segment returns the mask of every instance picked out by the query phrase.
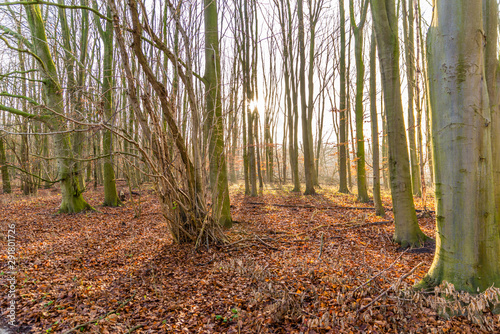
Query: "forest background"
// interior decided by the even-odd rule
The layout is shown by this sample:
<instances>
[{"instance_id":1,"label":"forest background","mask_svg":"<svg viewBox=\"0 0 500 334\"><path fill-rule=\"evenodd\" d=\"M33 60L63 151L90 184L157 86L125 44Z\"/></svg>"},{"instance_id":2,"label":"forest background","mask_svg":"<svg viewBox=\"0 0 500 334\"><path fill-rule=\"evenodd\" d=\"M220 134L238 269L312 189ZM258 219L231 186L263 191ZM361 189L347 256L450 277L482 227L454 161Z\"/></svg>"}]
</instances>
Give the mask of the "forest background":
<instances>
[{"instance_id":1,"label":"forest background","mask_svg":"<svg viewBox=\"0 0 500 334\"><path fill-rule=\"evenodd\" d=\"M182 330L237 331L246 326L255 330L396 330L405 312L418 312L404 326L418 331L430 316L442 331L466 326L467 330L489 330L499 327L495 312L500 281L500 122L498 108L498 2L489 0L448 4L444 1L323 1L139 1L4 1L0 3L0 164L5 231L14 225L18 243L6 257L19 268L18 316L31 331L115 331ZM237 274L227 300L206 293L215 302L192 301L188 312L184 300L173 305L156 290L153 296L145 277L154 272L153 286L172 286L171 274L184 290L189 280L227 290L220 282ZM153 241L140 247L109 249L119 238L114 229L137 241L139 228ZM128 267L135 283L110 277L112 268L130 254L138 259ZM285 279L281 267L268 269L263 249L290 266L293 275ZM61 265L68 271L54 282L61 282L60 295L45 283L50 275L59 276ZM137 300L137 293L163 311L143 314L147 307ZM383 257L379 265L365 264L369 245L376 258ZM130 314L140 309L138 321L117 316L119 308ZM189 259L186 267L159 268L177 262L180 256ZM361 272L352 272L358 265L345 254L365 259ZM311 239L317 243L319 254L307 252ZM409 257L399 271L392 269L402 257ZM97 242L90 241L99 230L108 232ZM94 287L96 294L80 292L82 286ZM102 269L103 282L89 277ZM114 258L101 265L94 263L102 256ZM45 258L56 251L62 255L56 261ZM95 248L96 253L89 258L79 255ZM41 219L23 219L22 215L41 215ZM343 254L342 265L325 262L337 260ZM462 316L446 322L439 317ZM380 239L381 248L367 240ZM79 226L76 239L71 224ZM93 270L81 274L92 262ZM288 220L298 209L297 220ZM144 218L144 211L158 219ZM415 290L407 284L414 277ZM105 295L111 285L113 296ZM250 284L250 292L240 288Z\"/></svg>"}]
</instances>

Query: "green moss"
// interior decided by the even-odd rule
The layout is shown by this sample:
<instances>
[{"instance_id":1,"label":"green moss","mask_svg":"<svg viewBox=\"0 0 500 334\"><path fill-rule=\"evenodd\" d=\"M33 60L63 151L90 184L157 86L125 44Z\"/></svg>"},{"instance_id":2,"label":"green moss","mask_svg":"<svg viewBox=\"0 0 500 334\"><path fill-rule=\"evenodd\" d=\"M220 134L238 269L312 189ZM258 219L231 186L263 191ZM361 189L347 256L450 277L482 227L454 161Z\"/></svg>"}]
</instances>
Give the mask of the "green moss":
<instances>
[{"instance_id":1,"label":"green moss","mask_svg":"<svg viewBox=\"0 0 500 334\"><path fill-rule=\"evenodd\" d=\"M468 67L463 59L460 58L457 63L456 70L457 85L457 89L460 90L460 87L462 83L466 81L467 77L468 69Z\"/></svg>"},{"instance_id":2,"label":"green moss","mask_svg":"<svg viewBox=\"0 0 500 334\"><path fill-rule=\"evenodd\" d=\"M426 241L430 239L430 238L423 233L419 228L418 230L412 233L405 233L408 235L404 236L400 236L395 233L393 236L393 241L401 246L401 248L418 248L424 245Z\"/></svg>"}]
</instances>

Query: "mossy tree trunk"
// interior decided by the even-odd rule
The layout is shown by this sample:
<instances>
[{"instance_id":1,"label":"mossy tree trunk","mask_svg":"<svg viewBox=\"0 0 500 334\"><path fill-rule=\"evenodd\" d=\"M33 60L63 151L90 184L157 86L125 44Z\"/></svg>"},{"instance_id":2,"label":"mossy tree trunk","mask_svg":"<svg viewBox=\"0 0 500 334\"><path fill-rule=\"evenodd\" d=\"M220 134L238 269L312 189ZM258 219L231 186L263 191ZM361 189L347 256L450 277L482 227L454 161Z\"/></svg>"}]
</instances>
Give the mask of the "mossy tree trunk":
<instances>
[{"instance_id":1,"label":"mossy tree trunk","mask_svg":"<svg viewBox=\"0 0 500 334\"><path fill-rule=\"evenodd\" d=\"M0 136L0 169L2 176L2 189L3 193L11 193L12 191L10 180L9 171L8 169L6 156L5 145L4 143L5 141L4 137Z\"/></svg>"},{"instance_id":2,"label":"mossy tree trunk","mask_svg":"<svg viewBox=\"0 0 500 334\"><path fill-rule=\"evenodd\" d=\"M69 134L64 132L66 129L66 122L60 115L64 114L63 90L58 80L58 72L50 52L45 31L45 27L39 5L24 5L28 19L29 27L32 37L32 51L37 57L37 63L43 79L43 88L46 98L47 108L44 110L46 123L51 130L58 132L54 137L54 145L57 156L58 172L60 181L62 200L60 207L59 212L64 213L76 213L92 208L83 198L79 180L83 176L74 172L74 161L71 142Z\"/></svg>"},{"instance_id":3,"label":"mossy tree trunk","mask_svg":"<svg viewBox=\"0 0 500 334\"><path fill-rule=\"evenodd\" d=\"M493 285L500 286L500 244L498 220L496 219L494 193L495 185L492 181L491 119L485 68L485 62L482 6L480 1L458 0L453 2L436 0L433 20L428 33L428 75L431 109L436 205L436 250L433 263L420 285L435 285L445 281L454 284L456 289L474 293L488 288ZM491 14L497 15L496 8Z\"/></svg>"},{"instance_id":4,"label":"mossy tree trunk","mask_svg":"<svg viewBox=\"0 0 500 334\"><path fill-rule=\"evenodd\" d=\"M103 108L103 114L107 123L112 124L114 121L113 110L114 106L113 89L114 67L113 54L114 50L113 35L113 27L112 22L107 21L104 30L101 30L101 36L104 45L103 66L103 82L102 86ZM116 186L113 158L114 149L113 148L113 136L111 131L105 130L103 134L103 154L104 158L103 169L104 200L103 205L114 207L121 205ZM108 17L112 13L107 9Z\"/></svg>"},{"instance_id":5,"label":"mossy tree trunk","mask_svg":"<svg viewBox=\"0 0 500 334\"><path fill-rule=\"evenodd\" d=\"M340 91L339 134L339 183L339 193L349 193L347 182L347 152L346 117L347 117L346 112L346 41L344 0L339 0L340 24Z\"/></svg>"},{"instance_id":6,"label":"mossy tree trunk","mask_svg":"<svg viewBox=\"0 0 500 334\"><path fill-rule=\"evenodd\" d=\"M73 47L75 38L70 30L70 26L74 26L73 22L69 22L66 13L66 9L58 6L58 17L60 22L62 42L64 48L63 59L66 72L66 82L64 83L67 87L66 99L67 103L68 116L80 121L84 120L80 101L77 95L77 91L83 91L83 86L78 89L75 72L76 49ZM71 139L73 148L73 153L75 157L80 157L84 149L84 136L83 132L77 132L72 135ZM83 163L76 161L73 163L74 173L79 173L83 172ZM85 55L87 48L88 35L85 41L80 41L81 45L81 53ZM85 188L85 177L79 177L79 186L81 189ZM85 16L82 16L82 32L89 29L85 25ZM64 5L64 0L58 0L58 5ZM81 126L75 124L74 127L81 128ZM88 14L87 10L82 12ZM70 16L71 20L74 17Z\"/></svg>"},{"instance_id":7,"label":"mossy tree trunk","mask_svg":"<svg viewBox=\"0 0 500 334\"><path fill-rule=\"evenodd\" d=\"M402 246L414 246L423 243L427 238L418 225L412 193L409 161L400 87L399 64L398 22L396 15L394 0L371 0L372 13L376 35L384 96L389 152L389 164L391 191L394 212L395 228L393 239Z\"/></svg>"},{"instance_id":8,"label":"mossy tree trunk","mask_svg":"<svg viewBox=\"0 0 500 334\"><path fill-rule=\"evenodd\" d=\"M221 82L221 71L218 34L218 20L217 3L212 0L205 0L204 18L205 22L205 68L206 106L207 110L206 121L206 128L211 130L206 132L209 136L209 168L210 182L213 194L212 209L214 216L218 218L220 224L227 228L232 227L232 220L230 210L229 189L228 185L226 159L224 152L224 129L222 121Z\"/></svg>"}]
</instances>

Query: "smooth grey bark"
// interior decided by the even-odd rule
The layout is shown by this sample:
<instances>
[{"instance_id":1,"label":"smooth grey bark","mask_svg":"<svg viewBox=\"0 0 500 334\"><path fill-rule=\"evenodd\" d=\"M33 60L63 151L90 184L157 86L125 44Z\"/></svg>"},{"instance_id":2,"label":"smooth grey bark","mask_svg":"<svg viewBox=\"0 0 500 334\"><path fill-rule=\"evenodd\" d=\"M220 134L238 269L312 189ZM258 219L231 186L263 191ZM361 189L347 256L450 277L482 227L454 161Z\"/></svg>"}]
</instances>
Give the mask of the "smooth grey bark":
<instances>
[{"instance_id":1,"label":"smooth grey bark","mask_svg":"<svg viewBox=\"0 0 500 334\"><path fill-rule=\"evenodd\" d=\"M388 163L388 149L387 128L387 124L385 114L384 102L382 97L381 101L381 105L382 129L382 171L383 185L385 190L390 190L390 183ZM383 95L383 90L382 93Z\"/></svg>"},{"instance_id":2,"label":"smooth grey bark","mask_svg":"<svg viewBox=\"0 0 500 334\"><path fill-rule=\"evenodd\" d=\"M412 193L409 161L400 87L399 60L398 22L395 9L395 0L371 0L372 15L375 28L383 88L389 151L389 163L391 191L395 224L394 241L398 243L403 247L420 245L427 239L426 235L421 231L417 220Z\"/></svg>"},{"instance_id":3,"label":"smooth grey bark","mask_svg":"<svg viewBox=\"0 0 500 334\"><path fill-rule=\"evenodd\" d=\"M420 33L421 29L421 16L419 8L419 0L414 1L414 8L416 28L416 49L415 56L416 60L415 63L416 67L415 88L415 95L416 123L417 146L419 154L420 180L421 186L421 196L423 197L425 206L426 200L426 191L425 168L423 144L422 117L423 115L422 108L420 79L425 70L425 66L420 64L425 60L424 56L420 60L421 50L421 37ZM426 90L424 88L424 95ZM423 77L425 78L425 73Z\"/></svg>"},{"instance_id":4,"label":"smooth grey bark","mask_svg":"<svg viewBox=\"0 0 500 334\"><path fill-rule=\"evenodd\" d=\"M497 221L500 221L500 109L498 104L500 101L498 93L498 68L500 64L498 58L498 3L494 0L483 0L483 9L484 21L483 23L486 41L485 50L485 71L488 90L490 111L491 115L491 134L492 154L493 182L495 186L495 202Z\"/></svg>"},{"instance_id":5,"label":"smooth grey bark","mask_svg":"<svg viewBox=\"0 0 500 334\"><path fill-rule=\"evenodd\" d=\"M370 48L370 104L371 126L372 141L373 161L373 197L376 214L378 216L384 216L384 209L381 198L380 185L379 143L378 122L376 103L376 45L375 32L372 28L372 32Z\"/></svg>"},{"instance_id":6,"label":"smooth grey bark","mask_svg":"<svg viewBox=\"0 0 500 334\"><path fill-rule=\"evenodd\" d=\"M445 281L453 284L457 290L473 293L487 289L493 285L500 286L500 252L499 223L496 218L492 166L491 133L492 129L488 91L486 81L482 6L480 1L457 0L452 3L442 0L435 0L432 24L428 33L428 76L432 118L432 139L434 163L436 210L436 249L433 264L419 286L433 286Z\"/></svg>"},{"instance_id":7,"label":"smooth grey bark","mask_svg":"<svg viewBox=\"0 0 500 334\"><path fill-rule=\"evenodd\" d=\"M414 112L415 97L414 93L415 83L414 30L414 12L412 4L413 0L402 0L403 22L405 55L408 99L408 108L407 112L408 126L408 139L409 147L412 185L413 195L419 197L422 195L421 188L421 183L420 170L416 146L416 128ZM407 7L407 1L410 3Z\"/></svg>"}]
</instances>

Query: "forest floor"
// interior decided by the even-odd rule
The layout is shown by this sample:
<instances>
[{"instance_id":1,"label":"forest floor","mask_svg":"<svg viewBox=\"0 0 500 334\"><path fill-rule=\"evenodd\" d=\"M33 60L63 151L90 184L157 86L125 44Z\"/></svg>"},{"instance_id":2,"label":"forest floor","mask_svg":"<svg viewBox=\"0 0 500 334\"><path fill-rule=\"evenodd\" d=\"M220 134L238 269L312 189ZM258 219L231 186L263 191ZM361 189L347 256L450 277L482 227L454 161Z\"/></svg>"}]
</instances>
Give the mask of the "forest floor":
<instances>
[{"instance_id":1,"label":"forest floor","mask_svg":"<svg viewBox=\"0 0 500 334\"><path fill-rule=\"evenodd\" d=\"M16 327L6 324L9 304L7 281L2 279L0 305L4 327L14 333L235 333L471 333L500 331L499 318L479 304L462 312L467 315L447 317L443 310L464 309L464 304L431 292L415 292L410 287L422 278L432 262L434 249L432 241L419 249L403 250L390 241L394 230L391 211L386 210L386 217L376 217L370 205L357 203L354 196L338 194L333 188L322 188L316 197L290 193L288 189L267 189L258 197L245 197L241 184L231 188L232 212L236 225L226 233L231 241L227 246L203 246L194 253L192 245L174 245L152 190L144 189L133 200L141 202L142 213L138 219L129 200L120 208L102 207L102 189L90 190L84 195L98 211L79 214L55 214L60 200L58 189L42 190L34 197L25 197L18 194L0 195L1 259L7 259L7 229L14 223L16 232ZM424 214L422 200L416 199L420 226L427 235L433 237L435 229L434 213ZM1 276L8 277L7 261L1 261ZM384 196L385 207L390 208L390 197ZM434 207L430 199L426 207Z\"/></svg>"}]
</instances>

